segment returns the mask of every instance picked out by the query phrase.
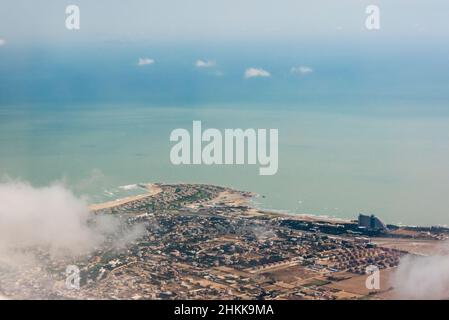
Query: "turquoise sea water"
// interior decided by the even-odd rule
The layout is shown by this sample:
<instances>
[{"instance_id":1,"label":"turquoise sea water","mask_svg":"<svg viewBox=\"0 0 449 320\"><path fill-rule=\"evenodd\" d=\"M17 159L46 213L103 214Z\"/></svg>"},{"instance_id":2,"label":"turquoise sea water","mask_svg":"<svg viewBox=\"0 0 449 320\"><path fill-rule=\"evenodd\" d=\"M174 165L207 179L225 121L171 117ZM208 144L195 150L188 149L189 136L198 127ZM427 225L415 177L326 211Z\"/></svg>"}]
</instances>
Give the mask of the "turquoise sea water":
<instances>
[{"instance_id":1,"label":"turquoise sea water","mask_svg":"<svg viewBox=\"0 0 449 320\"><path fill-rule=\"evenodd\" d=\"M85 50L75 54L62 50L23 49L18 48L0 51L0 175L23 179L39 187L61 179L79 195L87 195L92 203L140 192L133 184L147 182L196 182L218 184L256 192L264 196L255 199L261 207L299 213L354 218L360 212L373 212L388 222L414 224L449 224L449 62L445 56L411 55L405 58L388 52L378 56L321 53L290 50L272 50L263 55L252 55L250 49L237 54L220 48L206 49L206 56L217 60L215 69L198 70L194 65L195 58L202 58L195 50L140 48L128 49L121 47L105 56L100 49ZM170 162L170 132L177 127L191 130L192 120L201 120L204 128L279 128L279 172L274 176L258 176L258 166L173 166ZM243 79L244 68L252 66L265 68L273 74L269 78ZM308 65L315 71L303 77L290 74L291 65ZM137 58L148 55L157 61L154 65L140 68L136 66Z\"/></svg>"}]
</instances>

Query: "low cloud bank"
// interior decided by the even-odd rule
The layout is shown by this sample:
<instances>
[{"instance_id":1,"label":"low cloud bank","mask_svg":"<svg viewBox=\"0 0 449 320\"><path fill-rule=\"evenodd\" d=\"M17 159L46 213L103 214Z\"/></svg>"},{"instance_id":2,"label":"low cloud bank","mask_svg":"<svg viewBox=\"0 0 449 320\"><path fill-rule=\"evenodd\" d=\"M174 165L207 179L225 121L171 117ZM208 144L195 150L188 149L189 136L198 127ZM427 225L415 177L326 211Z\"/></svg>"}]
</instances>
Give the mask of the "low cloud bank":
<instances>
[{"instance_id":1,"label":"low cloud bank","mask_svg":"<svg viewBox=\"0 0 449 320\"><path fill-rule=\"evenodd\" d=\"M46 187L36 188L25 182L9 181L0 183L0 262L10 262L17 253L24 252L30 248L37 248L47 250L51 255L60 256L77 255L87 253L99 246L111 235L118 235L116 243L122 246L140 236L145 230L140 225L129 229L117 218L113 216L99 215L95 216L91 214L85 201L75 195L62 184L56 184Z\"/></svg>"},{"instance_id":2,"label":"low cloud bank","mask_svg":"<svg viewBox=\"0 0 449 320\"><path fill-rule=\"evenodd\" d=\"M407 256L402 258L399 266L392 277L391 282L396 294L396 298L403 299L449 299L449 253L426 257L414 256ZM445 245L448 246L447 242Z\"/></svg>"}]
</instances>

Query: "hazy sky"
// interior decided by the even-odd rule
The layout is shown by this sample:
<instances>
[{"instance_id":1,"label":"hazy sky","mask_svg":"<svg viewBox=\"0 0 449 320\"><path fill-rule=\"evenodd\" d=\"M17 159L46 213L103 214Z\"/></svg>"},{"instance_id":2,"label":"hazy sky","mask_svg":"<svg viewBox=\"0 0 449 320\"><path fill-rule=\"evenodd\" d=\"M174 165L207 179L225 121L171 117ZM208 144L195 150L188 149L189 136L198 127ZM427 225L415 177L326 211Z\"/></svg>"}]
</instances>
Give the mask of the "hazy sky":
<instances>
[{"instance_id":1,"label":"hazy sky","mask_svg":"<svg viewBox=\"0 0 449 320\"><path fill-rule=\"evenodd\" d=\"M138 0L123 1L119 0L38 0L0 0L0 38L10 43L57 43L67 41L123 41L148 40L172 42L189 41L269 41L273 39L283 41L311 41L329 38L358 39L371 36L364 26L366 15L365 10L368 4L378 5L381 10L381 30L376 33L389 41L399 38L440 40L449 36L449 2L445 0L318 0L311 1L299 0ZM79 5L81 12L81 30L74 32L65 29L65 7L70 4Z\"/></svg>"}]
</instances>

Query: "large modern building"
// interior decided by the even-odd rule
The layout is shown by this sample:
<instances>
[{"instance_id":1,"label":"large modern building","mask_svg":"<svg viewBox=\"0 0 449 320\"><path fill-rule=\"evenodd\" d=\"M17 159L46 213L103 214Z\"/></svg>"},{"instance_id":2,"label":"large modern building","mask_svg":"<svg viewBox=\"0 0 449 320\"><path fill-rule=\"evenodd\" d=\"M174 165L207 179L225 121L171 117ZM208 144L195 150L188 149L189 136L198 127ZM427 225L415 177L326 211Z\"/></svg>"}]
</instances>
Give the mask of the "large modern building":
<instances>
[{"instance_id":1,"label":"large modern building","mask_svg":"<svg viewBox=\"0 0 449 320\"><path fill-rule=\"evenodd\" d=\"M365 229L375 231L387 231L388 229L384 223L378 218L374 215L371 215L359 214L358 221L358 226Z\"/></svg>"}]
</instances>

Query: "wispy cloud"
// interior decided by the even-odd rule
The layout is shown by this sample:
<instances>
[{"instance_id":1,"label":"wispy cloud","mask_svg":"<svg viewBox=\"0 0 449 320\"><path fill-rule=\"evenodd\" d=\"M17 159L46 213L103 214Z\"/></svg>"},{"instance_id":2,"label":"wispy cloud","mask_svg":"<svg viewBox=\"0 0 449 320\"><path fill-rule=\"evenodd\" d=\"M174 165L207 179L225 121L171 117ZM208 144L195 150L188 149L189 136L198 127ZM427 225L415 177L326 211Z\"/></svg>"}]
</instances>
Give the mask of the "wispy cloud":
<instances>
[{"instance_id":1,"label":"wispy cloud","mask_svg":"<svg viewBox=\"0 0 449 320\"><path fill-rule=\"evenodd\" d=\"M148 58L139 58L138 65L139 66L143 66L150 65L155 63L155 60Z\"/></svg>"},{"instance_id":2,"label":"wispy cloud","mask_svg":"<svg viewBox=\"0 0 449 320\"><path fill-rule=\"evenodd\" d=\"M1 38L0 39L0 46L2 46L6 44L6 40Z\"/></svg>"},{"instance_id":3,"label":"wispy cloud","mask_svg":"<svg viewBox=\"0 0 449 320\"><path fill-rule=\"evenodd\" d=\"M418 256L408 255L402 258L398 267L390 278L390 285L393 286L396 299L430 299L437 300L446 299L449 295L449 257L448 253L449 243L445 242L436 247L437 255L424 257Z\"/></svg>"},{"instance_id":4,"label":"wispy cloud","mask_svg":"<svg viewBox=\"0 0 449 320\"><path fill-rule=\"evenodd\" d=\"M249 68L245 70L244 77L248 79L248 78L259 77L270 77L271 75L271 73L261 68Z\"/></svg>"},{"instance_id":5,"label":"wispy cloud","mask_svg":"<svg viewBox=\"0 0 449 320\"><path fill-rule=\"evenodd\" d=\"M292 67L290 71L293 74L302 75L306 75L314 72L314 71L311 67L305 66L301 66L297 67Z\"/></svg>"},{"instance_id":6,"label":"wispy cloud","mask_svg":"<svg viewBox=\"0 0 449 320\"><path fill-rule=\"evenodd\" d=\"M204 60L200 59L195 62L195 66L199 68L209 68L214 67L216 66L216 62L212 60Z\"/></svg>"},{"instance_id":7,"label":"wispy cloud","mask_svg":"<svg viewBox=\"0 0 449 320\"><path fill-rule=\"evenodd\" d=\"M62 184L54 184L50 186L36 188L25 182L9 181L0 182L0 233L0 264L5 262L14 263L13 255L29 248L37 247L48 250L49 253L56 256L87 253L106 242L111 236L118 234L124 225L120 218L104 215L92 215L84 199L77 197ZM122 246L122 238L128 239L128 234L120 234L116 242Z\"/></svg>"}]
</instances>

